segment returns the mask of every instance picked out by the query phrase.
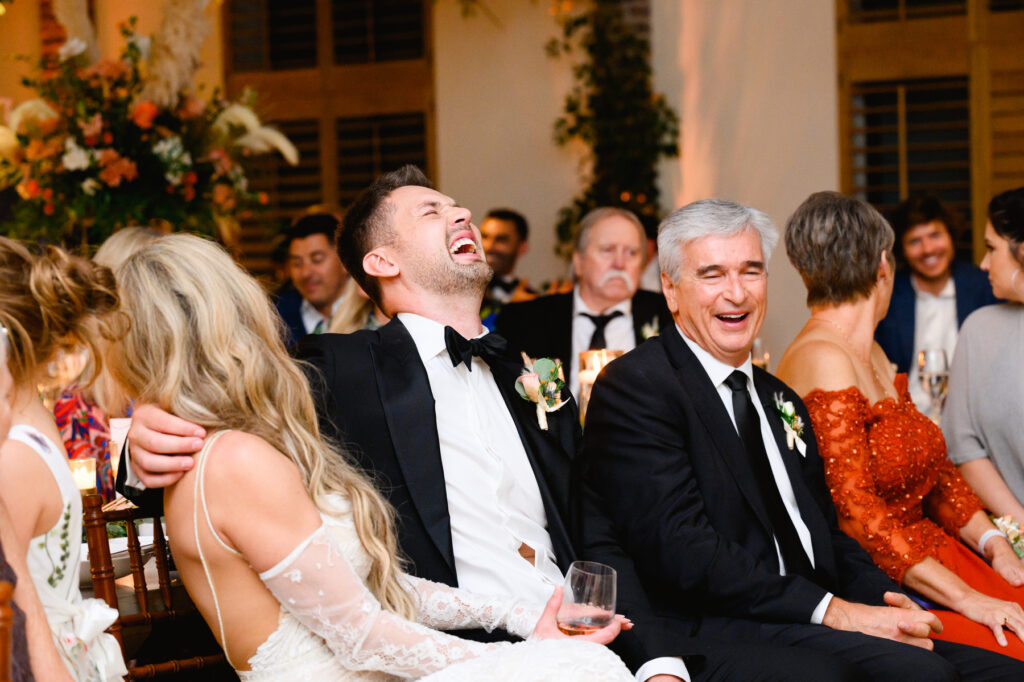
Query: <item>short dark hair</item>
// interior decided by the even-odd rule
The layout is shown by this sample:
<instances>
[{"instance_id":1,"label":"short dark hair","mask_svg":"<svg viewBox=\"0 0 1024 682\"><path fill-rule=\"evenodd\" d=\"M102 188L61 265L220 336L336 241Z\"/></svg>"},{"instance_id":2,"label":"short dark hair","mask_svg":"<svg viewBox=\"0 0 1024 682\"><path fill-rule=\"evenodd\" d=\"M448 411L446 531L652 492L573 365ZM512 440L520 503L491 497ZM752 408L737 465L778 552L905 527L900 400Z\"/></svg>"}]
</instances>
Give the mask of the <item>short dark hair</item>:
<instances>
[{"instance_id":1,"label":"short dark hair","mask_svg":"<svg viewBox=\"0 0 1024 682\"><path fill-rule=\"evenodd\" d=\"M514 210L505 208L491 209L483 219L494 219L513 223L519 238L522 241L527 241L529 232L528 224L524 216Z\"/></svg>"},{"instance_id":2,"label":"short dark hair","mask_svg":"<svg viewBox=\"0 0 1024 682\"><path fill-rule=\"evenodd\" d=\"M964 228L962 219L956 210L933 194L927 193L918 193L911 196L897 207L890 217L890 223L894 231L896 248L896 255L901 265L905 264L906 260L903 253L903 240L906 233L914 227L934 221L942 222L954 243L962 233Z\"/></svg>"},{"instance_id":3,"label":"short dark hair","mask_svg":"<svg viewBox=\"0 0 1024 682\"><path fill-rule=\"evenodd\" d=\"M990 202L988 208L988 214L989 220L995 232L1008 241L1011 253L1017 261L1024 265L1020 247L1024 241L1024 187L1007 191L995 196Z\"/></svg>"},{"instance_id":4,"label":"short dark hair","mask_svg":"<svg viewBox=\"0 0 1024 682\"><path fill-rule=\"evenodd\" d=\"M891 261L894 232L883 216L867 202L835 192L825 191L811 194L796 210L786 223L785 244L789 259L801 276L807 289L808 306L846 303L868 296L876 284L881 254L888 254Z\"/></svg>"},{"instance_id":5,"label":"short dark hair","mask_svg":"<svg viewBox=\"0 0 1024 682\"><path fill-rule=\"evenodd\" d=\"M333 246L335 242L335 235L339 226L339 220L335 215L328 213L310 213L299 218L286 230L283 242L285 250L289 249L292 242L297 239L303 239L318 234L323 234Z\"/></svg>"},{"instance_id":6,"label":"short dark hair","mask_svg":"<svg viewBox=\"0 0 1024 682\"><path fill-rule=\"evenodd\" d=\"M335 240L340 258L350 274L364 291L378 307L382 307L380 298L381 294L377 279L368 275L363 268L362 261L366 254L373 249L392 240L394 235L388 220L391 210L387 205L387 199L394 190L406 186L418 186L435 189L429 180L419 168L410 164L399 169L379 176L369 187L359 194L347 211L344 219L338 227Z\"/></svg>"}]
</instances>

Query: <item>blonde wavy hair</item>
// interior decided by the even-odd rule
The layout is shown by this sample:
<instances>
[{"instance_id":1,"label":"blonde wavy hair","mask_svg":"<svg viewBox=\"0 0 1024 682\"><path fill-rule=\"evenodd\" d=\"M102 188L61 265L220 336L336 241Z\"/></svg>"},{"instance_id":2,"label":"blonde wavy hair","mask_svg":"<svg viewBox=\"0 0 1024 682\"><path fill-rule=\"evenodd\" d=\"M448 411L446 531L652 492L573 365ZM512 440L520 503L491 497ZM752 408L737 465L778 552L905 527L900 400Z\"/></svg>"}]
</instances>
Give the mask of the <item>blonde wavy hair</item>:
<instances>
[{"instance_id":1,"label":"blonde wavy hair","mask_svg":"<svg viewBox=\"0 0 1024 682\"><path fill-rule=\"evenodd\" d=\"M325 441L321 435L308 381L297 363L289 356L282 341L281 323L262 287L214 243L186 234L169 234L145 246L117 268L116 275L133 328L111 351L109 365L116 379L141 402L151 403L209 430L235 429L259 436L288 457L296 465L315 505L325 513L335 512L328 495L339 492L350 500L357 534L372 563L367 585L385 609L411 619L416 612L411 597L401 585L392 509L338 447Z\"/></svg>"},{"instance_id":2,"label":"blonde wavy hair","mask_svg":"<svg viewBox=\"0 0 1024 682\"><path fill-rule=\"evenodd\" d=\"M20 243L0 236L0 322L8 329L10 346L9 369L16 385L35 381L38 367L53 358L58 350L68 350L84 345L89 351L89 361L79 382L87 387L102 368L103 346L121 336L128 326L127 319L118 310L119 303L116 285L110 269L73 255L55 246L48 246L37 256Z\"/></svg>"}]
</instances>

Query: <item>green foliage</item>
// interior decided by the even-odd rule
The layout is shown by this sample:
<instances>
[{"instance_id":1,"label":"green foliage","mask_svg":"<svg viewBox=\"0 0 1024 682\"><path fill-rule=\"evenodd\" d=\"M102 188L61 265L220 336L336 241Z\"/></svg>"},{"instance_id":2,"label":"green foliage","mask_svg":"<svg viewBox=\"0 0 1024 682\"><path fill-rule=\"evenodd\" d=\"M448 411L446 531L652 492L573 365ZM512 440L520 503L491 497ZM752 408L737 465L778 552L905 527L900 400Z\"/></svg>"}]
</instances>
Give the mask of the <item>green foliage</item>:
<instances>
[{"instance_id":1,"label":"green foliage","mask_svg":"<svg viewBox=\"0 0 1024 682\"><path fill-rule=\"evenodd\" d=\"M582 10L561 16L562 37L547 44L547 53L553 57L570 54L578 48L586 58L572 68L577 84L566 97L563 115L555 122L555 139L560 146L578 139L589 148L590 174L583 192L560 211L556 228L559 244L556 250L564 256L570 255L575 226L586 212L600 206L619 206L635 212L646 225L655 224L661 217L657 179L657 163L661 157L672 157L678 154L678 118L665 99L652 89L649 43L625 20L620 0L595 0Z\"/></svg>"}]
</instances>

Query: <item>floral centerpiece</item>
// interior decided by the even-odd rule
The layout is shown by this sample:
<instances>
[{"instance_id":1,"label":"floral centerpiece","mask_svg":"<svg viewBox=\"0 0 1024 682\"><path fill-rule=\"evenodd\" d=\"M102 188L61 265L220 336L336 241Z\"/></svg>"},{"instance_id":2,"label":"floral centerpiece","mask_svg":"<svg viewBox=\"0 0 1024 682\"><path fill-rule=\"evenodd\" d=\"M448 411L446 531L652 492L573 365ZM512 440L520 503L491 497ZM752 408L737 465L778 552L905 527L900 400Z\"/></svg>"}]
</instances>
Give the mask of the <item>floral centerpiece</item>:
<instances>
[{"instance_id":1,"label":"floral centerpiece","mask_svg":"<svg viewBox=\"0 0 1024 682\"><path fill-rule=\"evenodd\" d=\"M277 149L292 165L298 162L296 149L279 131L262 125L251 107L253 95L245 92L239 101L229 101L215 91L207 101L188 86L195 64L186 65L187 78L178 77L169 94L153 87L150 39L136 33L134 18L120 28L126 43L118 60L90 61L87 42L72 37L63 45L56 60L43 60L40 76L23 80L40 95L13 108L0 132L0 189L14 186L20 198L13 206L13 220L0 225L3 234L62 242L99 243L115 230L126 225L157 225L215 235L228 244L236 241L239 219L268 198L249 189L246 161L253 155Z\"/></svg>"}]
</instances>

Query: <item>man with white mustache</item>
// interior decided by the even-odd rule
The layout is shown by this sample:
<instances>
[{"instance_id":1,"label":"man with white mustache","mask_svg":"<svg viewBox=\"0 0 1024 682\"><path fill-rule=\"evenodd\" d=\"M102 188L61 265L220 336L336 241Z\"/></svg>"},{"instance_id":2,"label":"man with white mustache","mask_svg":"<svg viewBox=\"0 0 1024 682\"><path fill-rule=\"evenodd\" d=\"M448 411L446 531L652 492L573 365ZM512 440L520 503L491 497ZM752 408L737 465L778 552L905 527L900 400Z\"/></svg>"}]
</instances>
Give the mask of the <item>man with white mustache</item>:
<instances>
[{"instance_id":1,"label":"man with white mustache","mask_svg":"<svg viewBox=\"0 0 1024 682\"><path fill-rule=\"evenodd\" d=\"M671 319L662 294L638 290L644 259L646 234L638 218L630 211L618 208L605 207L592 210L581 220L574 246L573 265L577 283L572 292L505 306L496 323L496 329L509 340L511 348L524 351L533 357L558 357L568 369L566 380L574 396L579 399L579 353L591 349L631 350L644 340L657 334Z\"/></svg>"}]
</instances>

